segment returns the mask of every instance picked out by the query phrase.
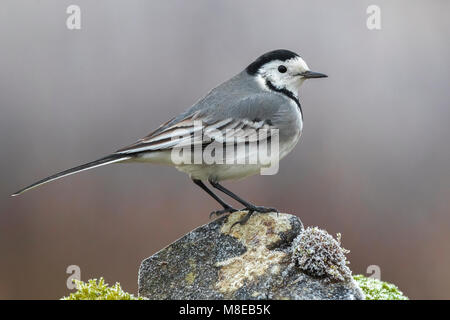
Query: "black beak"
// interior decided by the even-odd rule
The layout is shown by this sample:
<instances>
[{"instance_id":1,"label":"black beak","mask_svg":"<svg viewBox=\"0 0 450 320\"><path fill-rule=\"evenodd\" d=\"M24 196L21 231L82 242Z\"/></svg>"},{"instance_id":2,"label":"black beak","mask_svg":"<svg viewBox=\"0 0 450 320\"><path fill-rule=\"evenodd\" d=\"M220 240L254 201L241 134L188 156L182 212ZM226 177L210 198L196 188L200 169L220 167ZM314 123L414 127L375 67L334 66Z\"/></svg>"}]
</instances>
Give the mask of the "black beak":
<instances>
[{"instance_id":1,"label":"black beak","mask_svg":"<svg viewBox=\"0 0 450 320\"><path fill-rule=\"evenodd\" d=\"M323 78L328 77L327 75L320 73L311 71L307 71L300 74L299 75L306 79L313 78Z\"/></svg>"}]
</instances>

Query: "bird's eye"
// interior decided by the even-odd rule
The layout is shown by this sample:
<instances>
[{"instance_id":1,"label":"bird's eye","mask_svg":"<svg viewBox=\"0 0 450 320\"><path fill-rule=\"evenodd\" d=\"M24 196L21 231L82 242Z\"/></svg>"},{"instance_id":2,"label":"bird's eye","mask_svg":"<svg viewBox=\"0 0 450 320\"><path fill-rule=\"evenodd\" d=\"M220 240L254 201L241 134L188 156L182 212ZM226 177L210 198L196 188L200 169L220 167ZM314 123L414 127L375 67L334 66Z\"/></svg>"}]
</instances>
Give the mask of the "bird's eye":
<instances>
[{"instance_id":1,"label":"bird's eye","mask_svg":"<svg viewBox=\"0 0 450 320\"><path fill-rule=\"evenodd\" d=\"M280 73L284 73L288 70L287 69L284 65L280 65L278 68L278 70Z\"/></svg>"}]
</instances>

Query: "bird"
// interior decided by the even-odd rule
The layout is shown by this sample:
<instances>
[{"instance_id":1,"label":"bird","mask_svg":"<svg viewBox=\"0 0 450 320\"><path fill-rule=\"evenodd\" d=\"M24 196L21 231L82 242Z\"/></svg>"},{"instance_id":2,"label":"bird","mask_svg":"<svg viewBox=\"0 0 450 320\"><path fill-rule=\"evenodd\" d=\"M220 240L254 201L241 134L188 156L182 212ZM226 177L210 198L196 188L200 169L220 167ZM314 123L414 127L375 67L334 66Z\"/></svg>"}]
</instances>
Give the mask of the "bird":
<instances>
[{"instance_id":1,"label":"bird","mask_svg":"<svg viewBox=\"0 0 450 320\"><path fill-rule=\"evenodd\" d=\"M239 179L258 174L264 166L261 162L246 163L238 162L238 158L249 159L248 149L238 147L249 144L249 136L253 134L257 144L278 142L278 160L280 160L291 152L299 140L303 129L303 112L299 99L299 89L305 80L315 78L326 78L325 74L311 71L305 61L295 52L284 49L278 49L262 54L242 71L213 89L184 112L174 117L143 138L132 144L97 160L54 174L36 182L16 192L11 196L17 196L29 190L54 180L87 170L115 163L141 162L173 166L180 171L186 173L194 183L220 204L221 209L211 212L210 217L240 211L230 205L205 184L206 181L214 188L243 205L247 214L235 223L245 224L253 213L279 212L277 209L254 205L223 186L222 181ZM211 163L174 160L174 151L184 147L191 150L196 147L203 152L212 145L221 146L228 150L234 149L230 160L227 152L226 163ZM220 135L231 132L231 140L221 139ZM228 143L233 140L232 148Z\"/></svg>"}]
</instances>

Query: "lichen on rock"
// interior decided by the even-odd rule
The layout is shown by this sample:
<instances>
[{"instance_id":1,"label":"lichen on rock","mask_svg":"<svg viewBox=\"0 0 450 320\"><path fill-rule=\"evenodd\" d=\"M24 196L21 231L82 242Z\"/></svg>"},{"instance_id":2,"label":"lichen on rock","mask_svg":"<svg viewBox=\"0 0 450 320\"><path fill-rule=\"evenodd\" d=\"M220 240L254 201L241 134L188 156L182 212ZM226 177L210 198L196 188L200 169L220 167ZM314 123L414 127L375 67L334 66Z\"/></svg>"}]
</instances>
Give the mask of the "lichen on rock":
<instances>
[{"instance_id":1,"label":"lichen on rock","mask_svg":"<svg viewBox=\"0 0 450 320\"><path fill-rule=\"evenodd\" d=\"M304 230L302 223L296 216L282 213L255 214L243 225L237 224L231 228L247 212L235 212L229 215L224 216L197 228L142 262L139 272L139 294L150 299L319 299L364 299L363 293L351 277L342 276L342 281L337 281L340 273L333 273L333 263L329 266L323 277L314 277L301 270L293 257L293 249ZM333 281L327 280L331 276L335 277Z\"/></svg>"},{"instance_id":2,"label":"lichen on rock","mask_svg":"<svg viewBox=\"0 0 450 320\"><path fill-rule=\"evenodd\" d=\"M103 277L99 281L95 279L88 280L87 282L78 281L77 290L75 293L71 293L68 297L63 297L62 300L141 300L145 298L141 297L136 297L128 293L123 291L118 283L111 287L104 283ZM375 279L366 277L362 275L354 275L353 277L365 294L365 299L368 300L409 300L395 285ZM259 296L262 292L254 291L251 295L253 298ZM291 285L296 283L295 280Z\"/></svg>"},{"instance_id":3,"label":"lichen on rock","mask_svg":"<svg viewBox=\"0 0 450 320\"><path fill-rule=\"evenodd\" d=\"M142 262L140 267L138 284L139 298L124 292L118 283L108 287L103 278L90 280L86 283L77 281L77 291L62 299L84 300L112 299L116 300L149 299L255 299L273 300L330 299L336 300L349 299L407 299L394 285L361 276L352 277L345 255L348 251L341 247L339 234L336 240L324 230L317 228L305 228L297 216L279 213L255 214L243 225L231 226L247 212L234 212L195 229Z\"/></svg>"},{"instance_id":4,"label":"lichen on rock","mask_svg":"<svg viewBox=\"0 0 450 320\"><path fill-rule=\"evenodd\" d=\"M340 234L337 235L337 240L325 231L316 227L308 227L293 240L292 247L293 252L292 257L293 261L302 271L311 276L325 279L328 281L347 281L351 280L351 271L347 265L349 264L345 256L349 251L341 247L340 240Z\"/></svg>"},{"instance_id":5,"label":"lichen on rock","mask_svg":"<svg viewBox=\"0 0 450 320\"><path fill-rule=\"evenodd\" d=\"M242 287L246 281L252 281L261 276L272 266L276 266L287 254L281 251L269 250L268 247L281 240L280 234L291 229L291 224L288 217L284 214L278 215L274 213L251 217L246 226L237 225L231 228L246 212L233 215L221 228L221 232L234 237L244 245L248 249L242 255L230 258L215 264L220 268L218 281L215 286L221 293L231 293ZM272 268L271 272L274 274L280 269Z\"/></svg>"}]
</instances>

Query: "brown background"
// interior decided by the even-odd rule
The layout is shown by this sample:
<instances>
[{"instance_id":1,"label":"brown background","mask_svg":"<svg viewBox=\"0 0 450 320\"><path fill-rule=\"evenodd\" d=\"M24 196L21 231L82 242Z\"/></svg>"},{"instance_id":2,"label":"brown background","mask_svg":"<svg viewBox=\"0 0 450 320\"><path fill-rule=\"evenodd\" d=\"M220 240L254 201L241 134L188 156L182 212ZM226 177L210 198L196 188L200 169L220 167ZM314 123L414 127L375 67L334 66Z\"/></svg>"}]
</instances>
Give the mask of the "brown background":
<instances>
[{"instance_id":1,"label":"brown background","mask_svg":"<svg viewBox=\"0 0 450 320\"><path fill-rule=\"evenodd\" d=\"M450 298L450 190L449 29L449 1L138 1L47 1L2 0L0 9L0 298L58 298L69 293L66 287L66 266L80 265L82 280L103 275L110 284L119 281L129 292L136 292L138 267L142 260L197 226L208 222L208 214L218 206L179 172L171 168L139 164L115 165L76 175L32 191L18 198L9 198L10 193L44 176L97 158L135 141L192 104L212 87L238 72L261 53L276 48L288 48L301 54L313 70L329 74L329 79L308 81L301 90L301 100L305 116L304 134L298 147L282 161L279 175L259 176L226 185L247 199L298 215L308 225L319 225L331 233L342 232L344 246L352 251L349 256L354 273L365 273L368 265L380 265L382 279L396 283L410 298ZM69 32L65 25L67 5L77 3L82 9L82 30ZM369 31L366 27L366 7L375 3L381 7L382 31Z\"/></svg>"}]
</instances>

